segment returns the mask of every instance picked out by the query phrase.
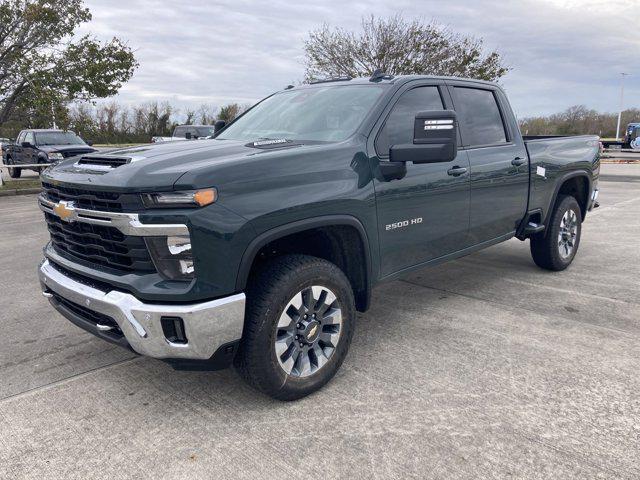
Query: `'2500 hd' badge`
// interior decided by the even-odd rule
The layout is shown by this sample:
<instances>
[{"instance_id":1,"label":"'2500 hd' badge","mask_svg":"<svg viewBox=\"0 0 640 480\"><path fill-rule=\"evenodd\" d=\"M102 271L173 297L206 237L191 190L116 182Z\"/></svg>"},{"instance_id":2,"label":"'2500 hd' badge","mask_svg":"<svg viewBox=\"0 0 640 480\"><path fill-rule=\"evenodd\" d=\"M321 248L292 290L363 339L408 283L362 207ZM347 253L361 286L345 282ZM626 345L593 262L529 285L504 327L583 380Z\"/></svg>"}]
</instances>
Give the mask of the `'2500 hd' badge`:
<instances>
[{"instance_id":1,"label":"'2500 hd' badge","mask_svg":"<svg viewBox=\"0 0 640 480\"><path fill-rule=\"evenodd\" d=\"M413 225L417 225L423 222L423 217L418 217L409 220L405 220L385 225L385 230L388 231L394 230L407 227Z\"/></svg>"}]
</instances>

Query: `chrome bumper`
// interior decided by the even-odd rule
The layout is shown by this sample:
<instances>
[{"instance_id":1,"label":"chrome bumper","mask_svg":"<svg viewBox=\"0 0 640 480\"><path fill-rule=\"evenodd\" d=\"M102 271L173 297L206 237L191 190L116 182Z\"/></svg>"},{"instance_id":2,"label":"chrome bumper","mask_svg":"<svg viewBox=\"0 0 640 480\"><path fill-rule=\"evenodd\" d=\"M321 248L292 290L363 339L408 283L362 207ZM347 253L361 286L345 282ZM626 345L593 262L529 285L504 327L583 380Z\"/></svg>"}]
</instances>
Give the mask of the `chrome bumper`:
<instances>
[{"instance_id":1,"label":"chrome bumper","mask_svg":"<svg viewBox=\"0 0 640 480\"><path fill-rule=\"evenodd\" d=\"M139 354L161 359L209 360L221 346L241 338L244 323L245 295L242 293L220 299L188 305L165 305L144 303L132 295L117 291L105 292L86 285L68 277L55 268L45 259L38 270L43 293L54 305L56 295L79 306L112 318L118 325L130 347ZM179 317L183 319L187 343L172 343L166 338L161 325L161 317ZM94 323L96 331L109 330L105 326Z\"/></svg>"}]
</instances>

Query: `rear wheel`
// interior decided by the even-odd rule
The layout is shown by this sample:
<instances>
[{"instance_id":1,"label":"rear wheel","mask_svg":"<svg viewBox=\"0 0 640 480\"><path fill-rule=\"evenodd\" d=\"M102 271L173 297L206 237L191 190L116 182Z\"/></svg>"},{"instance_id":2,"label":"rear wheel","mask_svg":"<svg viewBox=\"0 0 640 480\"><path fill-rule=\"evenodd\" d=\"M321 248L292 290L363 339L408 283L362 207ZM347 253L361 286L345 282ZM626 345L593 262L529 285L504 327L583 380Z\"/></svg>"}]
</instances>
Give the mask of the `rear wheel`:
<instances>
[{"instance_id":1,"label":"rear wheel","mask_svg":"<svg viewBox=\"0 0 640 480\"><path fill-rule=\"evenodd\" d=\"M14 179L20 178L21 176L22 169L21 168L13 167L9 167L8 170L9 176ZM7 159L7 165L13 165L13 158L12 160L9 156Z\"/></svg>"},{"instance_id":2,"label":"rear wheel","mask_svg":"<svg viewBox=\"0 0 640 480\"><path fill-rule=\"evenodd\" d=\"M247 307L243 337L236 360L236 367L249 384L268 395L281 400L294 400L305 396L319 389L333 377L341 365L346 355L351 341L355 318L354 298L350 283L339 268L326 260L303 255L286 255L273 260L262 269L248 290Z\"/></svg>"},{"instance_id":3,"label":"rear wheel","mask_svg":"<svg viewBox=\"0 0 640 480\"><path fill-rule=\"evenodd\" d=\"M549 222L545 231L532 237L530 241L531 254L536 265L547 270L558 271L563 270L571 264L577 252L580 243L582 216L580 208L574 196L561 196L558 200L555 208L551 214Z\"/></svg>"}]
</instances>

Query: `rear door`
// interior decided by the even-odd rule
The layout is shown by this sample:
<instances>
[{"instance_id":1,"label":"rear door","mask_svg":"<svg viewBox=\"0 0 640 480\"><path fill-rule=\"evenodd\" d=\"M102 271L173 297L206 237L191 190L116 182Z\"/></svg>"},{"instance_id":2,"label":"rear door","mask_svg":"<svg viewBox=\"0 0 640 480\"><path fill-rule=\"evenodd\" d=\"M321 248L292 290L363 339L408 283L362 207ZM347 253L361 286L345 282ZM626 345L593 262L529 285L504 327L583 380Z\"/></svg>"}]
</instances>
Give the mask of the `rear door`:
<instances>
[{"instance_id":1,"label":"rear door","mask_svg":"<svg viewBox=\"0 0 640 480\"><path fill-rule=\"evenodd\" d=\"M469 173L460 174L453 172L454 168L464 169L469 168L466 151L459 151L457 158L449 162L422 164L406 163L406 175L399 179L385 180L376 175L374 182L377 208L381 267L382 277L462 249L466 246L469 215ZM389 150L394 145L409 144L413 142L415 117L419 112L444 110L451 108L451 102L443 82L433 81L408 83L400 89L379 121L379 129L375 137L375 152L380 163L389 162Z\"/></svg>"},{"instance_id":2,"label":"rear door","mask_svg":"<svg viewBox=\"0 0 640 480\"><path fill-rule=\"evenodd\" d=\"M498 88L483 84L472 84L468 82L450 82L449 87L458 117L463 148L467 152L470 166L470 216L469 239L473 245L511 234L515 231L526 212L529 188L529 173L528 158L524 143L518 131L514 131L516 120L502 91Z\"/></svg>"}]
</instances>

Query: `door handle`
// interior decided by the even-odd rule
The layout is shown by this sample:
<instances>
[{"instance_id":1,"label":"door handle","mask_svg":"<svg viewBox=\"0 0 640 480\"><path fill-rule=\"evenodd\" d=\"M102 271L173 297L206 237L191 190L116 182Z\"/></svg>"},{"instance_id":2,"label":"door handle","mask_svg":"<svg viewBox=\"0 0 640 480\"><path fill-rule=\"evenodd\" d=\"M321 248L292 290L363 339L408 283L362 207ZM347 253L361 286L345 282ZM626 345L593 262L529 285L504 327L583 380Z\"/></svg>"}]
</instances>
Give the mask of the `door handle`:
<instances>
[{"instance_id":1,"label":"door handle","mask_svg":"<svg viewBox=\"0 0 640 480\"><path fill-rule=\"evenodd\" d=\"M454 176L456 177L464 174L467 172L467 168L455 166L450 169L447 172L448 175Z\"/></svg>"},{"instance_id":2,"label":"door handle","mask_svg":"<svg viewBox=\"0 0 640 480\"><path fill-rule=\"evenodd\" d=\"M518 167L523 165L526 163L526 159L524 159L520 157L515 157L511 162L512 165Z\"/></svg>"}]
</instances>

